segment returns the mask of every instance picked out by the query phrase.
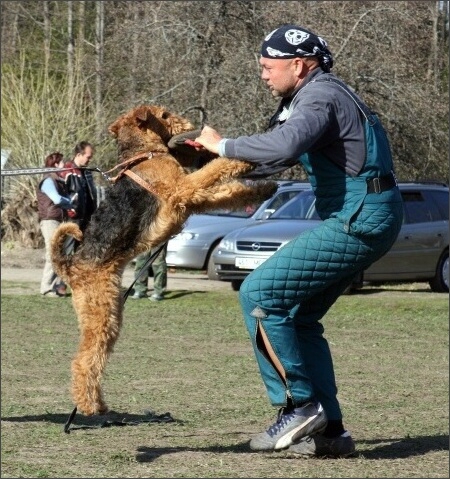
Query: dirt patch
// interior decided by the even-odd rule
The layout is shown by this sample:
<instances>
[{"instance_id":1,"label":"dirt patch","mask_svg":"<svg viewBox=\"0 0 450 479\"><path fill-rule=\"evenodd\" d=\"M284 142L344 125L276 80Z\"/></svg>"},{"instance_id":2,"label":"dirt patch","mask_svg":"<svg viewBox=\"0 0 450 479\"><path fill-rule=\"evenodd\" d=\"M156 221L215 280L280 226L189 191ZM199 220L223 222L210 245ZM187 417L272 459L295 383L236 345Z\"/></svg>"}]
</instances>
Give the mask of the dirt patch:
<instances>
[{"instance_id":1,"label":"dirt patch","mask_svg":"<svg viewBox=\"0 0 450 479\"><path fill-rule=\"evenodd\" d=\"M38 249L26 248L15 242L1 242L1 264L2 268L43 268L45 261L45 249L43 248Z\"/></svg>"},{"instance_id":2,"label":"dirt patch","mask_svg":"<svg viewBox=\"0 0 450 479\"><path fill-rule=\"evenodd\" d=\"M42 275L42 271L45 261L45 249L40 249L24 248L20 244L11 242L2 242L1 253L2 285L2 293L15 294L31 294L36 293L36 286L31 287L28 283L39 283ZM192 270L169 269L168 276L168 290L177 291L181 290L194 291L212 291L226 289L232 290L229 282L211 281L204 271ZM127 287L134 281L134 268L131 262L125 270L123 277L123 286ZM152 278L149 281L149 287L152 288Z\"/></svg>"}]
</instances>

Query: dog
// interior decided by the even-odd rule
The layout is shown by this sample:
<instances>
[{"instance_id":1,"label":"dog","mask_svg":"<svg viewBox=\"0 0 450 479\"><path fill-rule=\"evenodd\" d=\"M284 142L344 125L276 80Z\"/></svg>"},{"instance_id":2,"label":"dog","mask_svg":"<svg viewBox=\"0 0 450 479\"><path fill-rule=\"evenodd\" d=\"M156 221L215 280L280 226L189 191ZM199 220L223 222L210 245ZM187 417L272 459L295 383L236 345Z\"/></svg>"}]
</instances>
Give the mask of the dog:
<instances>
[{"instance_id":1,"label":"dog","mask_svg":"<svg viewBox=\"0 0 450 479\"><path fill-rule=\"evenodd\" d=\"M52 261L56 272L71 287L73 306L77 316L80 339L78 350L71 364L72 379L71 394L75 406L84 415L105 414L108 410L100 383L108 359L118 338L122 326L124 301L121 285L124 268L137 255L167 241L180 232L189 215L217 208L238 208L250 203L267 199L275 193L278 185L273 181L260 181L248 183L238 179L254 168L249 162L211 155L202 167L194 171L188 171L195 158L195 154L188 154L193 148L170 150L168 145L176 136L195 132L194 124L158 105L140 105L121 116L108 127L109 133L115 138L118 148L119 164L123 169L107 192L83 234L76 223L64 223L56 230L52 242ZM73 255L64 254L64 243L68 236L75 238L79 244Z\"/></svg>"}]
</instances>

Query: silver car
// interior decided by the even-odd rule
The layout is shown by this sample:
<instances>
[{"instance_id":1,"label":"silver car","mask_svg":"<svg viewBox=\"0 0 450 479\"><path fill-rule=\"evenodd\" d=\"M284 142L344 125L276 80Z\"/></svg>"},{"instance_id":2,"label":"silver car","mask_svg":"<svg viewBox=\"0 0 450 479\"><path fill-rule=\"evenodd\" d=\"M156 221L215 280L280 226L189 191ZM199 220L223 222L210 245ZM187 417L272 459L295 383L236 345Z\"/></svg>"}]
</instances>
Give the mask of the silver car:
<instances>
[{"instance_id":1,"label":"silver car","mask_svg":"<svg viewBox=\"0 0 450 479\"><path fill-rule=\"evenodd\" d=\"M169 267L187 269L207 270L209 279L219 280L212 259L212 254L224 236L231 231L245 225L256 223L265 219L299 192L310 188L310 183L302 181L279 180L278 189L272 197L261 204L254 205L237 211L216 210L208 213L190 216L181 233L169 240L167 251L166 260Z\"/></svg>"},{"instance_id":2,"label":"silver car","mask_svg":"<svg viewBox=\"0 0 450 479\"><path fill-rule=\"evenodd\" d=\"M400 183L400 188L404 203L404 222L396 242L387 254L368 268L353 286L362 287L363 281L376 282L401 281L428 281L434 292L449 292L449 233L448 229L449 209L449 191L447 185L428 183ZM214 253L213 259L219 279L231 282L233 289L238 290L245 277L281 247L305 230L315 227L320 221L314 207L315 199L311 190L299 194L274 213L267 220L234 231L225 236Z\"/></svg>"}]
</instances>

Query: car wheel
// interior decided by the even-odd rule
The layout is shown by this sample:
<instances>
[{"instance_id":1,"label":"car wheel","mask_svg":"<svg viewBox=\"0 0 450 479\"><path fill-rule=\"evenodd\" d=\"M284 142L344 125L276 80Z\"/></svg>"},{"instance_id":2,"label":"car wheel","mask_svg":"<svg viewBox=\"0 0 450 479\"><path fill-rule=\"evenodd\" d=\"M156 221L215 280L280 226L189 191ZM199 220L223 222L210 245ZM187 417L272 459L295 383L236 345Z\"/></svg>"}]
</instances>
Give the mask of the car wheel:
<instances>
[{"instance_id":1,"label":"car wheel","mask_svg":"<svg viewBox=\"0 0 450 479\"><path fill-rule=\"evenodd\" d=\"M441 256L437 264L435 277L429 281L430 286L433 292L449 292L449 252L447 249Z\"/></svg>"},{"instance_id":2,"label":"car wheel","mask_svg":"<svg viewBox=\"0 0 450 479\"><path fill-rule=\"evenodd\" d=\"M215 269L215 266L213 262L213 256L218 248L217 244L211 251L208 258L207 269L207 273L208 279L218 281L219 277Z\"/></svg>"},{"instance_id":3,"label":"car wheel","mask_svg":"<svg viewBox=\"0 0 450 479\"><path fill-rule=\"evenodd\" d=\"M241 286L243 282L243 280L232 280L231 283L232 289L235 291L239 291Z\"/></svg>"}]
</instances>

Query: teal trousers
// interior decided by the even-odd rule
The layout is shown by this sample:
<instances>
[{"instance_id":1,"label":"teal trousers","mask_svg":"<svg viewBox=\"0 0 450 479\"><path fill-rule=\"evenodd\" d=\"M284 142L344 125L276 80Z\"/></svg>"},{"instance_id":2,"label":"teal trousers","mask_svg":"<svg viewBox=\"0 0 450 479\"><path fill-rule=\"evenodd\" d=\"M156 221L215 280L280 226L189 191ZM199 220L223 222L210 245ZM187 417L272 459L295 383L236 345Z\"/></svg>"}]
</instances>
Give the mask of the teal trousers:
<instances>
[{"instance_id":1,"label":"teal trousers","mask_svg":"<svg viewBox=\"0 0 450 479\"><path fill-rule=\"evenodd\" d=\"M324 327L320 321L358 273L363 270L386 253L395 241L402 223L403 205L399 202L388 205L365 205L350 230L346 232L342 222L336 218L330 218L320 223L318 227L302 234L281 248L248 276L241 286L239 295L244 318L252 343L261 375L271 403L278 407L286 405L289 396L296 405L312 398L321 402L330 420L343 419L337 396L337 389L331 353L327 340L323 337ZM286 374L286 382L279 374L270 361L258 333L259 326L263 329Z\"/></svg>"}]
</instances>

